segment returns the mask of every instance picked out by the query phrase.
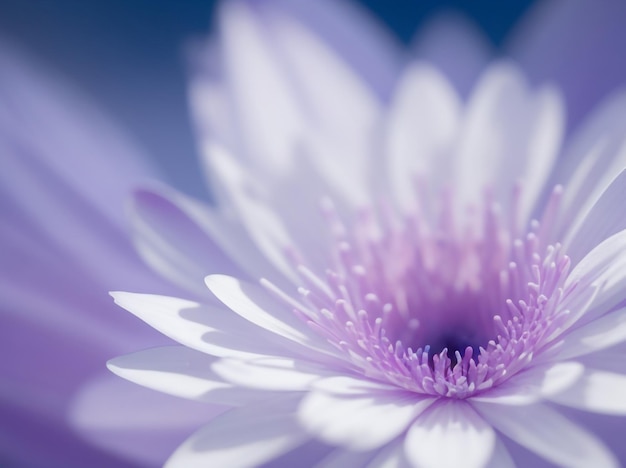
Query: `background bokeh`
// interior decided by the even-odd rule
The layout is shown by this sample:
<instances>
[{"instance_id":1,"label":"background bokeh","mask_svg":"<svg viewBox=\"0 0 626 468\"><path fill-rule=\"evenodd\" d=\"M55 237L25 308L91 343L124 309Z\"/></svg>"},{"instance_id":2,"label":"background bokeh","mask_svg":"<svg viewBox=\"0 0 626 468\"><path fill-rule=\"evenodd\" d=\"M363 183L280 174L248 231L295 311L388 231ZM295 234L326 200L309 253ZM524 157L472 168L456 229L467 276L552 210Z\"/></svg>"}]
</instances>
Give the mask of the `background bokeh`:
<instances>
[{"instance_id":1,"label":"background bokeh","mask_svg":"<svg viewBox=\"0 0 626 468\"><path fill-rule=\"evenodd\" d=\"M130 0L0 0L0 36L13 42L33 55L48 67L61 73L88 94L159 161L172 183L190 194L201 197L206 196L197 166L193 161L196 155L187 109L185 83L184 46L188 39L205 34L210 28L215 1ZM529 0L510 0L506 2L482 1L360 0L360 4L365 6L403 42L408 44L421 27L434 17L445 12L456 11L469 18L497 48L535 1Z\"/></svg>"}]
</instances>

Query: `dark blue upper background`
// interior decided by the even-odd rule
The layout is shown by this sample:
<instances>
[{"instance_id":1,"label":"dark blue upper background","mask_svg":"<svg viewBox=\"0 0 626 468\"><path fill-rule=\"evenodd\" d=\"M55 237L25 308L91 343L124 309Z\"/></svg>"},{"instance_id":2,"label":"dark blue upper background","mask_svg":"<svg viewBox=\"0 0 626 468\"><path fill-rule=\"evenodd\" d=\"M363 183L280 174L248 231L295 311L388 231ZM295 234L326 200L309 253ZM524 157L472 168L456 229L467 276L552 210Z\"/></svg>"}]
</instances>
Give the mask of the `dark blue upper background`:
<instances>
[{"instance_id":1,"label":"dark blue upper background","mask_svg":"<svg viewBox=\"0 0 626 468\"><path fill-rule=\"evenodd\" d=\"M53 69L59 71L93 98L136 138L165 168L172 182L192 194L200 195L202 191L195 158L195 150L186 108L185 73L181 50L187 38L208 32L215 1L137 0L0 0L0 35L16 43ZM458 11L471 19L497 47L532 4L532 0L485 1L387 0L360 0L404 42L408 42L424 22L438 13L451 9Z\"/></svg>"}]
</instances>

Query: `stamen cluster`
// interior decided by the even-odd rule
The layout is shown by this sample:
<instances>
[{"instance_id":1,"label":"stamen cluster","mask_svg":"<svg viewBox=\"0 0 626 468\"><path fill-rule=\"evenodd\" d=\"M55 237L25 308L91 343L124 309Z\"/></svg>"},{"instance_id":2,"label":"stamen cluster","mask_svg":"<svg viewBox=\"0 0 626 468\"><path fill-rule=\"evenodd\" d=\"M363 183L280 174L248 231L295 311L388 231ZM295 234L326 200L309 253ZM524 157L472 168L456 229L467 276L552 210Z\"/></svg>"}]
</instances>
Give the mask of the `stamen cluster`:
<instances>
[{"instance_id":1,"label":"stamen cluster","mask_svg":"<svg viewBox=\"0 0 626 468\"><path fill-rule=\"evenodd\" d=\"M502 221L498 205L486 199L479 229L458 229L453 221L451 200L447 202L435 224L417 211L398 218L388 209L362 211L352 229L347 229L329 200L322 203L324 213L334 238L331 266L323 279L299 262L296 267L303 284L298 291L305 305L295 310L314 330L343 352L353 366L364 375L417 393L453 398L465 398L499 384L525 367L553 334L568 312L559 308L570 263L558 244L545 246L545 234L561 194L561 188L556 186L542 222L533 221L525 234L514 232L514 220Z\"/></svg>"}]
</instances>

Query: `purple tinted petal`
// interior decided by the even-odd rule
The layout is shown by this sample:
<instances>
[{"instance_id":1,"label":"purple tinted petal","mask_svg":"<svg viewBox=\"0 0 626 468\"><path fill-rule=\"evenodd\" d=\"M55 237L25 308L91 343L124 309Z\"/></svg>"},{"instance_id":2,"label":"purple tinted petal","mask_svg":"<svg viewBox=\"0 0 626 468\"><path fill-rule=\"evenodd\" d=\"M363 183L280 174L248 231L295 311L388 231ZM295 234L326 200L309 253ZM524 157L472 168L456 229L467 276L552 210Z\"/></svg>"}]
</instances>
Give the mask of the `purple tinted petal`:
<instances>
[{"instance_id":1,"label":"purple tinted petal","mask_svg":"<svg viewBox=\"0 0 626 468\"><path fill-rule=\"evenodd\" d=\"M599 3L585 2L537 2L535 8L521 24L511 38L509 48L512 55L519 60L533 81L552 81L559 85L566 98L571 125L577 124L583 116L589 112L599 100L626 81L626 62L623 58L623 45L626 40L626 3L619 0L608 0Z\"/></svg>"},{"instance_id":2,"label":"purple tinted petal","mask_svg":"<svg viewBox=\"0 0 626 468\"><path fill-rule=\"evenodd\" d=\"M131 143L102 116L78 95L15 53L0 45L0 215L0 293L2 304L0 324L4 334L0 344L2 384L0 395L2 430L2 459L28 466L116 466L122 464L78 441L66 422L67 410L78 387L96 371L104 372L105 360L138 344L152 346L166 341L114 305L107 292L122 285L145 291L174 289L164 284L142 264L126 237L123 202L129 191L138 181L154 176L154 172Z\"/></svg>"},{"instance_id":3,"label":"purple tinted petal","mask_svg":"<svg viewBox=\"0 0 626 468\"><path fill-rule=\"evenodd\" d=\"M444 14L427 23L426 27L420 31L414 40L415 44L414 49L418 58L425 60L438 68L454 85L461 96L467 98L476 81L488 62L493 52L488 42L475 25L464 17L452 14Z\"/></svg>"},{"instance_id":4,"label":"purple tinted petal","mask_svg":"<svg viewBox=\"0 0 626 468\"><path fill-rule=\"evenodd\" d=\"M400 69L401 59L400 49L391 35L368 15L365 10L357 8L347 1L318 0L313 2L308 0L272 0L265 2L258 2L254 5L260 8L273 7L280 9L308 28L326 42L337 53L382 97L388 97Z\"/></svg>"},{"instance_id":5,"label":"purple tinted petal","mask_svg":"<svg viewBox=\"0 0 626 468\"><path fill-rule=\"evenodd\" d=\"M132 384L111 374L104 374L93 379L83 386L77 394L71 407L69 419L76 430L80 431L82 437L110 452L118 453L130 460L149 466L160 466L176 448L188 435L222 411L220 407L177 398Z\"/></svg>"}]
</instances>

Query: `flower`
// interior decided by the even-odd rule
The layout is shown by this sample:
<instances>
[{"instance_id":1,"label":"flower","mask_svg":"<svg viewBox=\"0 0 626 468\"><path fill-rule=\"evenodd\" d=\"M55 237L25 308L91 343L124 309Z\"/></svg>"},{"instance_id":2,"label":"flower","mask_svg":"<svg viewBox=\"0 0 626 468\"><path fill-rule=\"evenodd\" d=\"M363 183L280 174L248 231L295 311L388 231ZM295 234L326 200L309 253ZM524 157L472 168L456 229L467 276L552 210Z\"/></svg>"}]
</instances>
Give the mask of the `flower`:
<instances>
[{"instance_id":1,"label":"flower","mask_svg":"<svg viewBox=\"0 0 626 468\"><path fill-rule=\"evenodd\" d=\"M0 415L0 464L8 466L38 466L61 467L158 465L180 442L216 409L133 386L107 372L102 363L112 356L131 351L138 342L145 347L167 344L165 338L140 325L109 302L105 291L124 285L146 291L159 290L181 295L182 291L169 285L143 264L127 235L122 205L129 191L144 180L161 178L157 169L151 166L149 160L128 138L79 93L7 42L0 44L0 176L2 229L0 235L2 319ZM154 408L169 408L154 419Z\"/></svg>"},{"instance_id":2,"label":"flower","mask_svg":"<svg viewBox=\"0 0 626 468\"><path fill-rule=\"evenodd\" d=\"M560 413L568 407L611 415L626 414L624 349L626 309L626 221L621 204L626 189L625 94L614 95L564 144L565 117L559 91L549 86L531 87L513 62L500 62L487 67L465 103L443 73L425 62L411 62L403 71L388 101L385 87L351 63L289 13L289 3L228 2L222 6L219 40L211 42L198 62L191 93L206 165L218 198L217 208L208 207L166 188L139 192L134 200L141 224L138 246L152 264L180 280L179 270L203 252L213 273L204 282L214 296L196 302L168 296L119 292L111 293L118 304L182 345L148 349L110 360L109 369L130 381L177 396L234 406L191 436L170 458L169 466L252 466L289 457L323 465L513 466L519 446L555 464L567 466L618 466L618 460L596 435Z\"/></svg>"}]
</instances>

